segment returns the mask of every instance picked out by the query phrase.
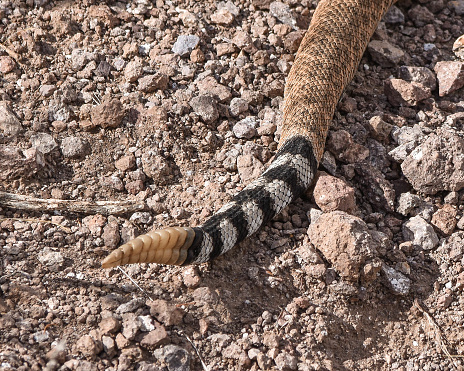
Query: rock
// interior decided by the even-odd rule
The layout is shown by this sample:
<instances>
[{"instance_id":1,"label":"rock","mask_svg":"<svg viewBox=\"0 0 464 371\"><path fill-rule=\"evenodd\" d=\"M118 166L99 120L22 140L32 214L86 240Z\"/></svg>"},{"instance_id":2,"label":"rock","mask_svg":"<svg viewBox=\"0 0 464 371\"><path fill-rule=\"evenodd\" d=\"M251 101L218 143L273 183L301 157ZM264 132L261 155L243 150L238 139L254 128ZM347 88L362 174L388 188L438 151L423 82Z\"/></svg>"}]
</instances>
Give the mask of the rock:
<instances>
[{"instance_id":1,"label":"rock","mask_svg":"<svg viewBox=\"0 0 464 371\"><path fill-rule=\"evenodd\" d=\"M189 288L195 288L199 286L201 279L200 274L199 276L198 268L195 266L190 266L182 270L182 277L184 285Z\"/></svg>"},{"instance_id":2,"label":"rock","mask_svg":"<svg viewBox=\"0 0 464 371\"><path fill-rule=\"evenodd\" d=\"M124 337L129 340L133 340L136 336L139 330L140 330L141 324L137 317L134 313L128 312L130 313L124 313L123 315L122 330L121 332Z\"/></svg>"},{"instance_id":3,"label":"rock","mask_svg":"<svg viewBox=\"0 0 464 371\"><path fill-rule=\"evenodd\" d=\"M275 2L270 3L270 7L269 7L271 15L278 19L279 21L292 27L295 28L297 23L296 17L288 5L278 1L273 1Z\"/></svg>"},{"instance_id":4,"label":"rock","mask_svg":"<svg viewBox=\"0 0 464 371\"><path fill-rule=\"evenodd\" d=\"M108 354L109 358L110 357L116 356L117 352L116 344L112 337L108 336L102 336L102 341L103 351Z\"/></svg>"},{"instance_id":5,"label":"rock","mask_svg":"<svg viewBox=\"0 0 464 371\"><path fill-rule=\"evenodd\" d=\"M245 183L251 182L256 179L261 175L264 170L264 165L254 156L250 154L240 155L237 159L237 168L240 175L241 180Z\"/></svg>"},{"instance_id":6,"label":"rock","mask_svg":"<svg viewBox=\"0 0 464 371\"><path fill-rule=\"evenodd\" d=\"M389 79L384 82L384 90L387 97L390 103L395 106L403 106L401 105L413 106L417 105L421 101L431 97L431 93L430 89L421 84L414 81L410 82L400 79Z\"/></svg>"},{"instance_id":7,"label":"rock","mask_svg":"<svg viewBox=\"0 0 464 371\"><path fill-rule=\"evenodd\" d=\"M170 342L170 339L168 335L164 326L158 325L155 329L143 335L142 339L139 343L144 347L150 349L154 349L162 345Z\"/></svg>"},{"instance_id":8,"label":"rock","mask_svg":"<svg viewBox=\"0 0 464 371\"><path fill-rule=\"evenodd\" d=\"M443 61L441 62L437 62L434 68L435 72L437 76L439 88L439 95L444 96L449 94L459 89L464 86L464 62L452 61Z\"/></svg>"},{"instance_id":9,"label":"rock","mask_svg":"<svg viewBox=\"0 0 464 371\"><path fill-rule=\"evenodd\" d=\"M212 96L208 95L199 95L191 99L189 103L192 108L202 119L205 123L209 124L213 124L219 118L219 114L216 101Z\"/></svg>"},{"instance_id":10,"label":"rock","mask_svg":"<svg viewBox=\"0 0 464 371\"><path fill-rule=\"evenodd\" d=\"M405 193L402 193L399 198L398 201L397 212L405 216L407 216L412 212L418 207L421 205L421 198L418 196L409 192Z\"/></svg>"},{"instance_id":11,"label":"rock","mask_svg":"<svg viewBox=\"0 0 464 371\"><path fill-rule=\"evenodd\" d=\"M46 249L39 253L38 258L39 261L49 269L54 272L59 272L64 262L64 258L61 252L56 251L52 251L47 248Z\"/></svg>"},{"instance_id":12,"label":"rock","mask_svg":"<svg viewBox=\"0 0 464 371\"><path fill-rule=\"evenodd\" d=\"M370 203L386 211L394 211L395 193L393 185L385 178L382 172L373 166L366 162L355 163L354 167L356 174L355 181L363 193L365 197L367 197Z\"/></svg>"},{"instance_id":13,"label":"rock","mask_svg":"<svg viewBox=\"0 0 464 371\"><path fill-rule=\"evenodd\" d=\"M241 98L232 98L229 108L232 115L236 117L245 112L248 111L249 106L247 101Z\"/></svg>"},{"instance_id":14,"label":"rock","mask_svg":"<svg viewBox=\"0 0 464 371\"><path fill-rule=\"evenodd\" d=\"M425 67L401 66L399 70L399 78L411 82L416 82L421 84L432 91L436 88L437 83L435 75L431 70Z\"/></svg>"},{"instance_id":15,"label":"rock","mask_svg":"<svg viewBox=\"0 0 464 371\"><path fill-rule=\"evenodd\" d=\"M351 136L347 131L343 130L339 130L334 132L330 132L329 137L327 143L327 149L339 160L346 163L354 163L362 161L369 156L369 150L365 147L359 144L354 142Z\"/></svg>"},{"instance_id":16,"label":"rock","mask_svg":"<svg viewBox=\"0 0 464 371\"><path fill-rule=\"evenodd\" d=\"M39 89L39 93L43 96L46 97L50 97L54 92L56 90L56 86L55 85L45 84L46 85L42 85Z\"/></svg>"},{"instance_id":17,"label":"rock","mask_svg":"<svg viewBox=\"0 0 464 371\"><path fill-rule=\"evenodd\" d=\"M0 56L0 73L5 74L7 74L11 72L15 69L16 65L15 61L10 57L8 56Z\"/></svg>"},{"instance_id":18,"label":"rock","mask_svg":"<svg viewBox=\"0 0 464 371\"><path fill-rule=\"evenodd\" d=\"M129 170L133 170L135 168L136 164L135 155L131 154L122 157L115 162L115 167L119 170L125 172Z\"/></svg>"},{"instance_id":19,"label":"rock","mask_svg":"<svg viewBox=\"0 0 464 371\"><path fill-rule=\"evenodd\" d=\"M352 214L356 209L356 201L354 188L350 187L346 182L341 179L334 177L322 172L318 177L313 193L316 204L320 207L323 212L329 212L337 210L346 212Z\"/></svg>"},{"instance_id":20,"label":"rock","mask_svg":"<svg viewBox=\"0 0 464 371\"><path fill-rule=\"evenodd\" d=\"M415 146L420 143L424 141L425 137L420 126L416 124L412 127L406 126L396 129L392 135L395 141L402 145L403 144L411 143Z\"/></svg>"},{"instance_id":21,"label":"rock","mask_svg":"<svg viewBox=\"0 0 464 371\"><path fill-rule=\"evenodd\" d=\"M293 54L296 53L303 39L306 32L306 31L301 30L297 31L294 31L285 36L284 41L284 48Z\"/></svg>"},{"instance_id":22,"label":"rock","mask_svg":"<svg viewBox=\"0 0 464 371\"><path fill-rule=\"evenodd\" d=\"M422 27L426 25L426 24L433 23L435 19L435 17L433 13L429 11L426 7L420 5L416 5L408 11L408 15L409 17L414 23L416 27Z\"/></svg>"},{"instance_id":23,"label":"rock","mask_svg":"<svg viewBox=\"0 0 464 371\"><path fill-rule=\"evenodd\" d=\"M142 60L136 57L136 58L132 60L128 63L127 64L124 69L124 77L126 81L132 83L138 80L143 74L143 65Z\"/></svg>"},{"instance_id":24,"label":"rock","mask_svg":"<svg viewBox=\"0 0 464 371\"><path fill-rule=\"evenodd\" d=\"M169 78L164 74L160 73L156 73L156 74L144 76L138 80L138 90L143 91L141 92L149 93L153 92L157 90L165 90L168 88Z\"/></svg>"},{"instance_id":25,"label":"rock","mask_svg":"<svg viewBox=\"0 0 464 371\"><path fill-rule=\"evenodd\" d=\"M401 10L393 4L388 11L385 14L382 20L383 22L391 24L403 24L405 21L405 17Z\"/></svg>"},{"instance_id":26,"label":"rock","mask_svg":"<svg viewBox=\"0 0 464 371\"><path fill-rule=\"evenodd\" d=\"M448 7L453 10L456 14L456 15L460 16L464 15L464 1L462 0L457 0L455 1L449 1L448 3Z\"/></svg>"},{"instance_id":27,"label":"rock","mask_svg":"<svg viewBox=\"0 0 464 371\"><path fill-rule=\"evenodd\" d=\"M372 129L373 134L375 138L376 139L382 142L388 142L388 139L392 130L393 126L385 121L379 116L374 116L369 120L369 124Z\"/></svg>"},{"instance_id":28,"label":"rock","mask_svg":"<svg viewBox=\"0 0 464 371\"><path fill-rule=\"evenodd\" d=\"M32 146L45 155L50 153L55 150L58 146L58 145L54 139L50 134L44 133L38 133L31 135L31 136L29 140Z\"/></svg>"},{"instance_id":29,"label":"rock","mask_svg":"<svg viewBox=\"0 0 464 371\"><path fill-rule=\"evenodd\" d=\"M125 110L121 102L117 99L112 99L104 101L102 104L93 107L90 112L92 124L96 126L100 126L103 128L115 128L120 126L125 115Z\"/></svg>"},{"instance_id":30,"label":"rock","mask_svg":"<svg viewBox=\"0 0 464 371\"><path fill-rule=\"evenodd\" d=\"M192 51L199 45L200 39L198 36L194 35L180 35L177 39L172 48L172 52L182 57L184 57L189 56Z\"/></svg>"},{"instance_id":31,"label":"rock","mask_svg":"<svg viewBox=\"0 0 464 371\"><path fill-rule=\"evenodd\" d=\"M121 327L121 321L114 317L107 317L103 319L102 320L99 325L100 330L103 335L112 334L118 332Z\"/></svg>"},{"instance_id":32,"label":"rock","mask_svg":"<svg viewBox=\"0 0 464 371\"><path fill-rule=\"evenodd\" d=\"M150 301L148 304L150 307L150 314L166 326L178 325L181 323L185 313L181 308L179 308L172 304L164 300L159 299L159 300Z\"/></svg>"},{"instance_id":33,"label":"rock","mask_svg":"<svg viewBox=\"0 0 464 371\"><path fill-rule=\"evenodd\" d=\"M431 224L436 227L436 229L444 235L448 236L453 232L456 226L457 222L456 218L458 213L456 208L449 204L445 204L443 207L435 212L432 217Z\"/></svg>"},{"instance_id":34,"label":"rock","mask_svg":"<svg viewBox=\"0 0 464 371\"><path fill-rule=\"evenodd\" d=\"M220 9L219 9L214 13L210 16L212 22L216 24L224 25L228 25L232 24L235 18L233 14L227 9L223 8L222 8Z\"/></svg>"},{"instance_id":35,"label":"rock","mask_svg":"<svg viewBox=\"0 0 464 371\"><path fill-rule=\"evenodd\" d=\"M32 177L45 166L45 159L43 154L35 148L30 148L22 153L17 147L0 145L0 180L8 180L20 178L24 178L26 179Z\"/></svg>"},{"instance_id":36,"label":"rock","mask_svg":"<svg viewBox=\"0 0 464 371\"><path fill-rule=\"evenodd\" d=\"M312 243L325 257L333 266L342 277L348 281L356 282L360 277L360 272L363 265L377 254L377 247L379 247L379 242L371 235L365 222L358 218L341 211L334 211L320 216L317 221L311 224L308 230L308 235Z\"/></svg>"},{"instance_id":37,"label":"rock","mask_svg":"<svg viewBox=\"0 0 464 371\"><path fill-rule=\"evenodd\" d=\"M73 159L82 158L90 152L90 146L86 140L79 137L74 136L70 136L64 138L61 143L61 151L64 157Z\"/></svg>"},{"instance_id":38,"label":"rock","mask_svg":"<svg viewBox=\"0 0 464 371\"><path fill-rule=\"evenodd\" d=\"M140 307L145 304L145 300L142 298L136 298L126 303L121 304L116 310L117 313L122 314L130 312L133 312Z\"/></svg>"},{"instance_id":39,"label":"rock","mask_svg":"<svg viewBox=\"0 0 464 371\"><path fill-rule=\"evenodd\" d=\"M190 366L191 358L189 353L183 348L179 346L175 345L168 345L160 349L154 350L153 354L157 359L167 364L168 371L190 371Z\"/></svg>"},{"instance_id":40,"label":"rock","mask_svg":"<svg viewBox=\"0 0 464 371\"><path fill-rule=\"evenodd\" d=\"M393 67L397 65L405 59L405 53L400 49L394 46L387 41L383 40L372 40L368 45L367 49L371 56L373 60L379 64L383 67Z\"/></svg>"},{"instance_id":41,"label":"rock","mask_svg":"<svg viewBox=\"0 0 464 371\"><path fill-rule=\"evenodd\" d=\"M83 354L83 355L92 359L95 358L98 353L102 350L102 346L95 341L90 335L83 335L77 342L75 346L77 351Z\"/></svg>"},{"instance_id":42,"label":"rock","mask_svg":"<svg viewBox=\"0 0 464 371\"><path fill-rule=\"evenodd\" d=\"M463 59L464 59L464 35L462 35L454 42L453 47L453 51L458 58Z\"/></svg>"},{"instance_id":43,"label":"rock","mask_svg":"<svg viewBox=\"0 0 464 371\"><path fill-rule=\"evenodd\" d=\"M4 134L6 136L15 136L22 131L22 127L20 121L9 107L7 102L2 101L0 104L0 129Z\"/></svg>"},{"instance_id":44,"label":"rock","mask_svg":"<svg viewBox=\"0 0 464 371\"><path fill-rule=\"evenodd\" d=\"M464 187L464 159L462 155L464 148L464 139L456 132L450 129L439 128L436 134L430 134L427 140L412 151L403 162L401 166L403 173L415 190L423 193L432 195L440 191L446 190L451 191L458 191Z\"/></svg>"},{"instance_id":45,"label":"rock","mask_svg":"<svg viewBox=\"0 0 464 371\"><path fill-rule=\"evenodd\" d=\"M413 241L413 245L421 246L424 250L428 250L432 249L437 246L439 241L437 236L432 226L426 222L423 218L419 216L413 217L403 224L402 230L403 232L403 236L406 241Z\"/></svg>"},{"instance_id":46,"label":"rock","mask_svg":"<svg viewBox=\"0 0 464 371\"><path fill-rule=\"evenodd\" d=\"M171 181L172 175L172 170L170 165L166 159L162 156L155 153L151 151L147 151L142 154L141 161L142 159L142 165L143 173L154 181L155 184L159 185L163 185L167 184Z\"/></svg>"},{"instance_id":47,"label":"rock","mask_svg":"<svg viewBox=\"0 0 464 371\"><path fill-rule=\"evenodd\" d=\"M243 138L250 139L256 135L257 135L257 131L256 128L258 124L257 118L253 116L249 116L244 119L239 121L233 126L232 130L234 134L237 138Z\"/></svg>"},{"instance_id":48,"label":"rock","mask_svg":"<svg viewBox=\"0 0 464 371\"><path fill-rule=\"evenodd\" d=\"M387 285L395 295L407 295L410 290L410 279L401 273L390 267L385 264L382 264L382 273Z\"/></svg>"},{"instance_id":49,"label":"rock","mask_svg":"<svg viewBox=\"0 0 464 371\"><path fill-rule=\"evenodd\" d=\"M217 98L222 103L231 99L232 95L229 88L217 82L213 76L208 76L203 79L197 82L197 86L199 90L200 95L209 95Z\"/></svg>"}]
</instances>

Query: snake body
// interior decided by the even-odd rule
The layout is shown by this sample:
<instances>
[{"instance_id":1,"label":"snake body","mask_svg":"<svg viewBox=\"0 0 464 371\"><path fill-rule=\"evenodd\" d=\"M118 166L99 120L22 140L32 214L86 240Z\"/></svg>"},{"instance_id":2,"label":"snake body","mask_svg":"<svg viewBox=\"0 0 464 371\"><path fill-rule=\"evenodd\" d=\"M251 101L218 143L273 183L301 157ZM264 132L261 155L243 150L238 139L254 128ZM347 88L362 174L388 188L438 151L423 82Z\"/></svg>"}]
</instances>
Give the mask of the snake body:
<instances>
[{"instance_id":1,"label":"snake body","mask_svg":"<svg viewBox=\"0 0 464 371\"><path fill-rule=\"evenodd\" d=\"M178 265L206 262L228 251L234 246L254 233L288 205L305 192L313 180L323 152L329 126L339 99L346 86L352 79L366 47L381 18L395 0L321 0L314 13L311 23L299 48L285 87L285 105L279 149L269 168L256 180L246 187L200 227L174 227L153 231L140 236L115 250L101 263L104 268L127 264L147 262Z\"/></svg>"}]
</instances>

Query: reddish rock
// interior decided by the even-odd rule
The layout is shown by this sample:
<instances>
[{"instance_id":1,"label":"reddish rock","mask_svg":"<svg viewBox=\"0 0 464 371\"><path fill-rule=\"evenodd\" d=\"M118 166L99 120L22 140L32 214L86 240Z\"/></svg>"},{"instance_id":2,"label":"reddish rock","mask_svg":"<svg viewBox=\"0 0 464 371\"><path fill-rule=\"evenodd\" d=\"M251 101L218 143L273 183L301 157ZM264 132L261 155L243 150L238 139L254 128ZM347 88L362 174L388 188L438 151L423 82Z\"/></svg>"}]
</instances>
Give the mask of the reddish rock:
<instances>
[{"instance_id":1,"label":"reddish rock","mask_svg":"<svg viewBox=\"0 0 464 371\"><path fill-rule=\"evenodd\" d=\"M134 168L136 164L134 155L130 154L122 157L118 160L115 163L115 167L120 170L124 172L130 170Z\"/></svg>"},{"instance_id":2,"label":"reddish rock","mask_svg":"<svg viewBox=\"0 0 464 371\"><path fill-rule=\"evenodd\" d=\"M389 137L392 130L393 126L385 121L379 116L374 116L369 120L369 124L372 129L371 130L375 138L376 139L382 142L388 142Z\"/></svg>"},{"instance_id":3,"label":"reddish rock","mask_svg":"<svg viewBox=\"0 0 464 371\"><path fill-rule=\"evenodd\" d=\"M214 96L218 98L220 102L224 102L231 99L232 95L229 88L217 82L213 76L207 76L202 80L197 83L197 85L200 94Z\"/></svg>"},{"instance_id":4,"label":"reddish rock","mask_svg":"<svg viewBox=\"0 0 464 371\"><path fill-rule=\"evenodd\" d=\"M454 230L456 226L457 222L456 218L457 214L457 210L453 206L449 204L445 204L442 208L435 212L432 217L431 224L435 226L435 228L445 235L450 235Z\"/></svg>"},{"instance_id":5,"label":"reddish rock","mask_svg":"<svg viewBox=\"0 0 464 371\"><path fill-rule=\"evenodd\" d=\"M164 326L160 325L158 325L155 330L149 332L144 335L143 336L140 342L141 345L146 348L150 349L154 349L159 346L170 342L170 339L168 335Z\"/></svg>"},{"instance_id":6,"label":"reddish rock","mask_svg":"<svg viewBox=\"0 0 464 371\"><path fill-rule=\"evenodd\" d=\"M121 323L117 318L111 317L107 317L102 320L99 325L100 330L103 335L109 334L112 333L116 333L121 327Z\"/></svg>"},{"instance_id":7,"label":"reddish rock","mask_svg":"<svg viewBox=\"0 0 464 371\"><path fill-rule=\"evenodd\" d=\"M443 96L447 95L456 90L464 86L464 62L452 61L444 61L442 62L437 62L434 69L437 75L438 82L439 88L439 95Z\"/></svg>"},{"instance_id":8,"label":"reddish rock","mask_svg":"<svg viewBox=\"0 0 464 371\"><path fill-rule=\"evenodd\" d=\"M316 204L319 206L322 211L327 212L336 211L334 210L344 211L348 213L353 213L356 209L356 201L354 188L350 187L346 182L341 179L334 177L323 172L321 172L318 178L313 192Z\"/></svg>"},{"instance_id":9,"label":"reddish rock","mask_svg":"<svg viewBox=\"0 0 464 371\"><path fill-rule=\"evenodd\" d=\"M13 71L16 65L15 61L10 57L8 56L0 56L0 73L5 74L9 73Z\"/></svg>"},{"instance_id":10,"label":"reddish rock","mask_svg":"<svg viewBox=\"0 0 464 371\"><path fill-rule=\"evenodd\" d=\"M155 73L157 74L144 76L138 79L138 90L143 91L141 92L149 93L153 92L157 90L165 90L168 88L169 78L165 74L159 73Z\"/></svg>"},{"instance_id":11,"label":"reddish rock","mask_svg":"<svg viewBox=\"0 0 464 371\"><path fill-rule=\"evenodd\" d=\"M347 131L343 130L338 130L338 131L330 133L327 143L327 149L339 160L346 163L354 163L362 161L369 156L369 150L365 147L359 144L354 142L351 136Z\"/></svg>"},{"instance_id":12,"label":"reddish rock","mask_svg":"<svg viewBox=\"0 0 464 371\"><path fill-rule=\"evenodd\" d=\"M401 79L389 79L385 81L384 86L385 93L390 103L395 106L403 106L401 105L415 106L421 101L431 97L431 92L429 88L419 83L413 81L409 82Z\"/></svg>"},{"instance_id":13,"label":"reddish rock","mask_svg":"<svg viewBox=\"0 0 464 371\"><path fill-rule=\"evenodd\" d=\"M103 103L92 108L91 112L90 112L93 125L98 126L98 125L104 128L115 128L120 126L125 115L125 110L121 102L117 99L111 99L103 102Z\"/></svg>"},{"instance_id":14,"label":"reddish rock","mask_svg":"<svg viewBox=\"0 0 464 371\"><path fill-rule=\"evenodd\" d=\"M318 249L340 274L345 280L356 282L360 277L362 267L364 263L373 258L377 254L376 250L380 243L371 235L365 222L361 219L340 211L334 211L320 216L318 220L309 226L308 235L312 243Z\"/></svg>"},{"instance_id":15,"label":"reddish rock","mask_svg":"<svg viewBox=\"0 0 464 371\"><path fill-rule=\"evenodd\" d=\"M168 302L164 300L159 299L159 300L152 301L147 304L150 306L150 314L166 326L177 325L181 323L184 315L185 314L183 310Z\"/></svg>"}]
</instances>

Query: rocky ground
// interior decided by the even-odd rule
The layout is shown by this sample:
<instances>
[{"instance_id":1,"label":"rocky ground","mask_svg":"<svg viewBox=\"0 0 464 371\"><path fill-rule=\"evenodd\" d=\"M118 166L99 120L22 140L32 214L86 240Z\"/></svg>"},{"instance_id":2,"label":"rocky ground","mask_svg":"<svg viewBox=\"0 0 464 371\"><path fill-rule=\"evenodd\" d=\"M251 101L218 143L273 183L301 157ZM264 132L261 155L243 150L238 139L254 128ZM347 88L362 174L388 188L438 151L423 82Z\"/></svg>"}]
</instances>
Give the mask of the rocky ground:
<instances>
[{"instance_id":1,"label":"rocky ground","mask_svg":"<svg viewBox=\"0 0 464 371\"><path fill-rule=\"evenodd\" d=\"M317 2L312 0L275 2L264 0L203 1L169 0L121 2L25 0L0 0L0 370L453 370L464 369L464 190L464 37L464 1L400 1L381 22L355 75L338 105L315 187L258 233L216 261L196 267L131 266L125 270L134 282L117 269L102 271L100 261L112 248L146 230L173 225L198 225L259 174L272 160L279 137L285 79Z\"/></svg>"}]
</instances>

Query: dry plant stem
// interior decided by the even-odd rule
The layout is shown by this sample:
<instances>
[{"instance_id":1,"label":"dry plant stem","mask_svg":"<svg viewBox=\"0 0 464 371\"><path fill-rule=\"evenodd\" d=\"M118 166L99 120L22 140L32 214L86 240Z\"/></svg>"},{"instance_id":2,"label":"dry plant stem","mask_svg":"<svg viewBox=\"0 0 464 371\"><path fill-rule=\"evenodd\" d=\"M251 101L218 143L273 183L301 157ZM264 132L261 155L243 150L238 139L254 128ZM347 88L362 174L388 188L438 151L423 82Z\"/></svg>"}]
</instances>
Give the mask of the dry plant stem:
<instances>
[{"instance_id":1,"label":"dry plant stem","mask_svg":"<svg viewBox=\"0 0 464 371\"><path fill-rule=\"evenodd\" d=\"M434 333L434 337L439 346L441 350L453 363L455 367L459 367L453 358L460 358L464 356L458 355L452 355L450 354L446 345L446 339L443 338L441 330L439 326L433 318L418 300L419 299L415 299L414 303L414 307L416 307L426 318L429 324L433 329Z\"/></svg>"},{"instance_id":2,"label":"dry plant stem","mask_svg":"<svg viewBox=\"0 0 464 371\"><path fill-rule=\"evenodd\" d=\"M117 215L143 210L145 206L143 202L129 201L98 201L92 202L73 200L49 199L45 199L37 198L25 195L19 195L0 191L0 206L21 210L25 210L40 211L44 212L49 211L60 211L80 213L90 214Z\"/></svg>"}]
</instances>

